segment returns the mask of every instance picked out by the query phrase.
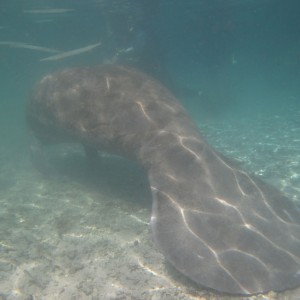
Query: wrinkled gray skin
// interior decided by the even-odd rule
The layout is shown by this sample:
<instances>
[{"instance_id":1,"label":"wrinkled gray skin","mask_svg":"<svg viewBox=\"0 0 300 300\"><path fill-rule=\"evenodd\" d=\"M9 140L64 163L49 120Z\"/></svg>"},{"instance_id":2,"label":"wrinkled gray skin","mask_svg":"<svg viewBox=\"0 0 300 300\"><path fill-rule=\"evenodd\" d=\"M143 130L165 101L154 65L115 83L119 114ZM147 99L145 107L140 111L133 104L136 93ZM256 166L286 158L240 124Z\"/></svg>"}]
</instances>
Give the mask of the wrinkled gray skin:
<instances>
[{"instance_id":1,"label":"wrinkled gray skin","mask_svg":"<svg viewBox=\"0 0 300 300\"><path fill-rule=\"evenodd\" d=\"M274 188L234 167L203 140L196 126L179 103L169 91L158 82L146 75L133 69L112 65L105 65L93 68L81 68L67 69L44 77L36 87L28 106L27 115L29 127L38 140L43 144L74 141L81 143L91 149L102 150L134 159L146 169L153 196L153 206L151 220L151 226L156 244L168 260L181 272L200 285L226 293L248 295L272 290L279 291L300 285L300 210Z\"/></svg>"}]
</instances>

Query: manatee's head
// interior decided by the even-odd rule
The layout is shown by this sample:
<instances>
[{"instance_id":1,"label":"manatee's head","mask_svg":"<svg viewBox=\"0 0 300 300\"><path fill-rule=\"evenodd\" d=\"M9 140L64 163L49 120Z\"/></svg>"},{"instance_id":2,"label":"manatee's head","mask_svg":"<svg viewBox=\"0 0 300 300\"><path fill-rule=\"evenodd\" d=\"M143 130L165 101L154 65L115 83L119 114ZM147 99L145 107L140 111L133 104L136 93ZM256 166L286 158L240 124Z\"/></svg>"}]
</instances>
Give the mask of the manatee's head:
<instances>
[{"instance_id":1,"label":"manatee's head","mask_svg":"<svg viewBox=\"0 0 300 300\"><path fill-rule=\"evenodd\" d=\"M58 86L58 82L57 73L52 75L48 75L43 78L37 83L32 92L27 105L26 114L26 119L30 132L43 144L55 144L72 140L71 135L62 129L61 122L59 119L59 110L56 104L59 96L59 91L63 88L61 82ZM69 110L66 106L64 110Z\"/></svg>"},{"instance_id":2,"label":"manatee's head","mask_svg":"<svg viewBox=\"0 0 300 300\"><path fill-rule=\"evenodd\" d=\"M186 128L190 129L194 125L183 108L169 91L158 82L148 76L133 69L115 65L105 65L89 68L73 68L62 70L46 76L38 83L34 89L27 108L27 119L29 127L33 133L42 143L47 144L63 142L79 142L87 144L100 145L104 150L111 151L121 147L130 151L135 151L161 130L181 132Z\"/></svg>"}]
</instances>

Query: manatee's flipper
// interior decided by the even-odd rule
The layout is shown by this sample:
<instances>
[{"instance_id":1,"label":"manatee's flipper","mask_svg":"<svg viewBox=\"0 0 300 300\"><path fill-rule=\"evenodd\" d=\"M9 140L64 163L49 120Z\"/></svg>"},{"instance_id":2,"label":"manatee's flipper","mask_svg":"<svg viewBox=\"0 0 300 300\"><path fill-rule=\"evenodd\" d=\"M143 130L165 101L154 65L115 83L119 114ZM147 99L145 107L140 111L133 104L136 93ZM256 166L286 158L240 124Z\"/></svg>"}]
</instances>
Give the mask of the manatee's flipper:
<instances>
[{"instance_id":1,"label":"manatee's flipper","mask_svg":"<svg viewBox=\"0 0 300 300\"><path fill-rule=\"evenodd\" d=\"M159 167L155 166L150 171L150 182L154 201L151 222L154 237L160 249L171 263L180 271L199 284L226 293L248 295L272 290L280 291L300 285L300 217L299 210L276 189L232 167L207 146L200 143L187 141L176 148L170 149L166 152L166 157L162 159Z\"/></svg>"},{"instance_id":2,"label":"manatee's flipper","mask_svg":"<svg viewBox=\"0 0 300 300\"><path fill-rule=\"evenodd\" d=\"M42 175L46 177L51 177L57 174L52 164L50 163L49 158L43 146L37 139L33 138L31 139L30 150L30 159L32 164L37 171Z\"/></svg>"}]
</instances>

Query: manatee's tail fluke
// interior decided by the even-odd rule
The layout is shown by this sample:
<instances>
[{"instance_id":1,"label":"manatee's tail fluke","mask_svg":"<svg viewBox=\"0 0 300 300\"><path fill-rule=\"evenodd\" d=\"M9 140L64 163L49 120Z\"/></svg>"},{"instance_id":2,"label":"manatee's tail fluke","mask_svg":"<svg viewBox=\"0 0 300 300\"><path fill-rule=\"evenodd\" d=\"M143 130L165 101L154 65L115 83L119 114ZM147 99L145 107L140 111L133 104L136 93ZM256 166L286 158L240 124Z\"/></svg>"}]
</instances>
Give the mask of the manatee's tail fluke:
<instances>
[{"instance_id":1,"label":"manatee's tail fluke","mask_svg":"<svg viewBox=\"0 0 300 300\"><path fill-rule=\"evenodd\" d=\"M194 139L181 144L180 149L172 146L159 166L156 166L149 170L149 176L153 197L153 206L151 222L154 237L158 246L170 262L179 270L201 286L208 287L221 292L248 295L274 290L280 291L300 285L300 212L293 203L274 188L251 176L242 171L236 169L206 145Z\"/></svg>"}]
</instances>

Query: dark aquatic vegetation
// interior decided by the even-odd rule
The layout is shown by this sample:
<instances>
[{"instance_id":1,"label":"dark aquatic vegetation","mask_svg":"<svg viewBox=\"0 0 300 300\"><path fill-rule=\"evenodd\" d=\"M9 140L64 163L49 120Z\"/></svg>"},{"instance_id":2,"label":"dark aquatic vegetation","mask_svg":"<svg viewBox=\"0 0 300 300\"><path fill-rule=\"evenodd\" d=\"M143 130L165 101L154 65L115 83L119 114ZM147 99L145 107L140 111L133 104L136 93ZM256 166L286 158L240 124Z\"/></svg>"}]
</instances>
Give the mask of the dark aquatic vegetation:
<instances>
[{"instance_id":1,"label":"dark aquatic vegetation","mask_svg":"<svg viewBox=\"0 0 300 300\"><path fill-rule=\"evenodd\" d=\"M113 65L105 65L93 68L79 68L67 69L44 77L36 87L28 106L27 115L29 127L41 144L46 144L75 141L84 145L88 154L101 150L134 159L147 170L153 197L153 206L151 220L151 225L155 242L168 260L181 272L200 285L227 293L248 295L272 290L280 291L300 285L300 215L294 204L277 190L269 185L237 168L205 142L194 123L173 95L161 84L150 77L134 69Z\"/></svg>"}]
</instances>

